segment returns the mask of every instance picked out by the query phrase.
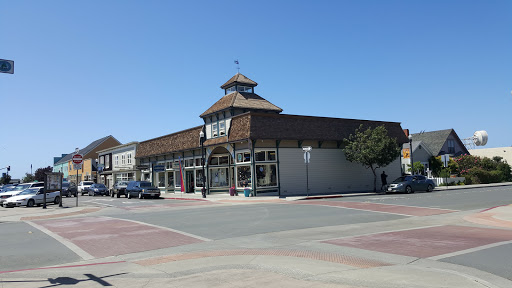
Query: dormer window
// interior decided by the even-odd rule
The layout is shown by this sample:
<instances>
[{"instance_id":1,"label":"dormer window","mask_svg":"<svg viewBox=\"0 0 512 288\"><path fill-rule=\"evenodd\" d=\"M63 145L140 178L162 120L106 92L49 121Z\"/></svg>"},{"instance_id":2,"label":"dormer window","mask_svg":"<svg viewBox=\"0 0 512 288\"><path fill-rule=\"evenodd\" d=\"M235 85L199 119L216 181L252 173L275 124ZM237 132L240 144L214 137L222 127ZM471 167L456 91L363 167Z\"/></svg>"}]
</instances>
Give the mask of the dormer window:
<instances>
[{"instance_id":1,"label":"dormer window","mask_svg":"<svg viewBox=\"0 0 512 288\"><path fill-rule=\"evenodd\" d=\"M253 88L248 86L237 86L238 88L238 92L242 92L253 93Z\"/></svg>"},{"instance_id":2,"label":"dormer window","mask_svg":"<svg viewBox=\"0 0 512 288\"><path fill-rule=\"evenodd\" d=\"M225 121L221 121L220 123L219 121L219 135L221 136L225 136Z\"/></svg>"},{"instance_id":3,"label":"dormer window","mask_svg":"<svg viewBox=\"0 0 512 288\"><path fill-rule=\"evenodd\" d=\"M218 128L217 123L212 123L212 138L218 137Z\"/></svg>"}]
</instances>

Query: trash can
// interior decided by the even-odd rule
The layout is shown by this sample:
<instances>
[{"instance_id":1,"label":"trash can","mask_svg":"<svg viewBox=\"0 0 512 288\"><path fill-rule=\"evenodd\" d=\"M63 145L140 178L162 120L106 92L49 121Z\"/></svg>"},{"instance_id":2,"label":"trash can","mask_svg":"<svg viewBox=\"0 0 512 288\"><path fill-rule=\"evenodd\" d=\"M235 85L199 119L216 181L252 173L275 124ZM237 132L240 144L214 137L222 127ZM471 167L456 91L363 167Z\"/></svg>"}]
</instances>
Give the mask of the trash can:
<instances>
[{"instance_id":1,"label":"trash can","mask_svg":"<svg viewBox=\"0 0 512 288\"><path fill-rule=\"evenodd\" d=\"M244 188L244 193L245 197L250 197L251 192L250 188Z\"/></svg>"},{"instance_id":2,"label":"trash can","mask_svg":"<svg viewBox=\"0 0 512 288\"><path fill-rule=\"evenodd\" d=\"M232 186L229 190L230 197L231 196L235 196L235 188L233 187Z\"/></svg>"}]
</instances>

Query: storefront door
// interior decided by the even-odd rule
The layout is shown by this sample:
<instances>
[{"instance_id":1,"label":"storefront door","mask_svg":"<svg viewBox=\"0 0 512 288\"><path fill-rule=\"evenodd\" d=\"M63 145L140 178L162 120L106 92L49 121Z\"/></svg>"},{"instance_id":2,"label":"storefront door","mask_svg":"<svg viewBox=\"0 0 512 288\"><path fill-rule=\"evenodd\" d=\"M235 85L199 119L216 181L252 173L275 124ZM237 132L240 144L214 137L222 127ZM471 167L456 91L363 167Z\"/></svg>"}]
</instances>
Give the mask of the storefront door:
<instances>
[{"instance_id":1,"label":"storefront door","mask_svg":"<svg viewBox=\"0 0 512 288\"><path fill-rule=\"evenodd\" d=\"M186 193L194 193L194 171L186 171Z\"/></svg>"}]
</instances>

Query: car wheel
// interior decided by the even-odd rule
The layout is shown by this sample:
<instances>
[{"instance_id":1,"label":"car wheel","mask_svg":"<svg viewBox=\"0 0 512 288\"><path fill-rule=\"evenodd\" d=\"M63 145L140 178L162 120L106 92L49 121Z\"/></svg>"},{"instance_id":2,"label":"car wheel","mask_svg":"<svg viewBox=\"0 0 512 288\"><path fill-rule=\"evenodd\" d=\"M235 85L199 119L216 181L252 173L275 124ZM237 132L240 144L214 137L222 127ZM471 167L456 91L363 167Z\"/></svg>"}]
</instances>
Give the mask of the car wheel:
<instances>
[{"instance_id":1,"label":"car wheel","mask_svg":"<svg viewBox=\"0 0 512 288\"><path fill-rule=\"evenodd\" d=\"M33 199L29 199L27 203L27 207L33 207L35 205L35 201Z\"/></svg>"},{"instance_id":2,"label":"car wheel","mask_svg":"<svg viewBox=\"0 0 512 288\"><path fill-rule=\"evenodd\" d=\"M411 186L407 186L406 189L406 193L408 194L413 193Z\"/></svg>"},{"instance_id":3,"label":"car wheel","mask_svg":"<svg viewBox=\"0 0 512 288\"><path fill-rule=\"evenodd\" d=\"M429 184L426 191L428 192L432 192L433 190L433 186L430 184Z\"/></svg>"},{"instance_id":4,"label":"car wheel","mask_svg":"<svg viewBox=\"0 0 512 288\"><path fill-rule=\"evenodd\" d=\"M143 195L140 191L138 197L139 199L143 199Z\"/></svg>"},{"instance_id":5,"label":"car wheel","mask_svg":"<svg viewBox=\"0 0 512 288\"><path fill-rule=\"evenodd\" d=\"M54 202L54 204L59 204L60 202L60 197L56 196L58 197L55 197Z\"/></svg>"}]
</instances>

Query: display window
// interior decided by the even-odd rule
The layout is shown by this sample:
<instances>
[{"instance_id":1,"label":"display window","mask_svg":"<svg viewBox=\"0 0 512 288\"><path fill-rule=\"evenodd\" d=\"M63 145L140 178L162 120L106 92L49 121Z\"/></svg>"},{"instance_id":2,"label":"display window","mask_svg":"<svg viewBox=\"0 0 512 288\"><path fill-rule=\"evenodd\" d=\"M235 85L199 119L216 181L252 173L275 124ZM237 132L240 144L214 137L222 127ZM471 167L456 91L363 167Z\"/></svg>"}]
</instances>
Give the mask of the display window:
<instances>
[{"instance_id":1,"label":"display window","mask_svg":"<svg viewBox=\"0 0 512 288\"><path fill-rule=\"evenodd\" d=\"M228 168L224 168L220 167L218 168L210 168L210 187L214 188L221 187L229 187L228 176Z\"/></svg>"},{"instance_id":2,"label":"display window","mask_svg":"<svg viewBox=\"0 0 512 288\"><path fill-rule=\"evenodd\" d=\"M257 187L273 187L277 186L277 165L275 164L260 164L256 165L256 181Z\"/></svg>"},{"instance_id":3,"label":"display window","mask_svg":"<svg viewBox=\"0 0 512 288\"><path fill-rule=\"evenodd\" d=\"M237 173L237 187L241 188L244 187L251 187L252 183L251 178L251 166L249 165L246 165L242 166L238 166L236 167Z\"/></svg>"}]
</instances>

